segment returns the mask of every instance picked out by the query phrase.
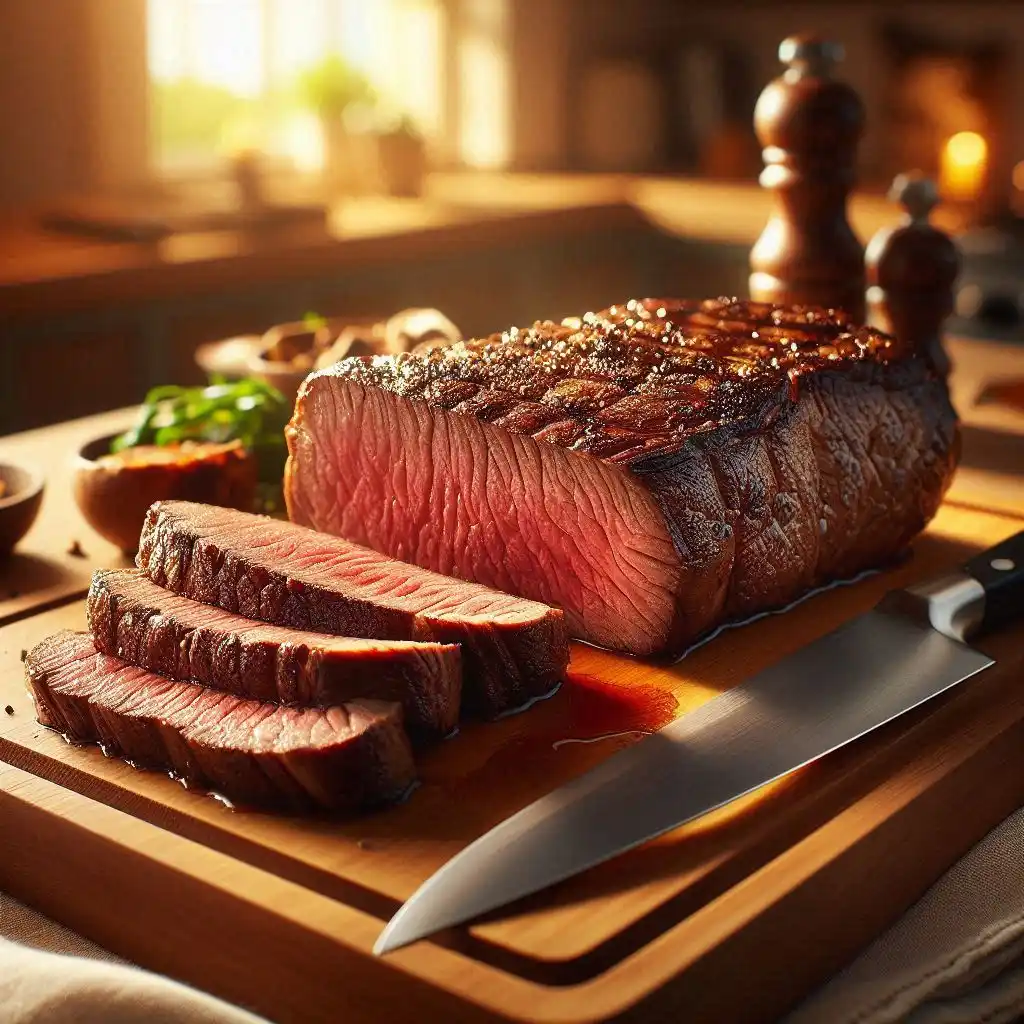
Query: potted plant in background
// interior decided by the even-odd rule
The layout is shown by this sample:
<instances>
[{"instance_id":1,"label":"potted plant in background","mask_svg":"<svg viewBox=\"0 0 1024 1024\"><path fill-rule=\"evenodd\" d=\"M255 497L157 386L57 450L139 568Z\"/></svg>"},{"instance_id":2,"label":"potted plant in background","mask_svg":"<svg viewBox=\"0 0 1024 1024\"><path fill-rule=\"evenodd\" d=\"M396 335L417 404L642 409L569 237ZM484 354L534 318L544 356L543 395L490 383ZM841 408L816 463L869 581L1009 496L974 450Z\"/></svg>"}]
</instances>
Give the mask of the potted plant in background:
<instances>
[{"instance_id":1,"label":"potted plant in background","mask_svg":"<svg viewBox=\"0 0 1024 1024\"><path fill-rule=\"evenodd\" d=\"M363 191L372 170L372 134L359 126L359 120L367 123L377 102L376 92L367 77L338 55L330 55L300 74L297 83L299 96L303 105L314 112L320 121L324 147L324 179L330 191L349 193Z\"/></svg>"},{"instance_id":2,"label":"potted plant in background","mask_svg":"<svg viewBox=\"0 0 1024 1024\"><path fill-rule=\"evenodd\" d=\"M422 194L427 165L426 143L423 136L410 116L403 113L381 124L378 140L378 168L384 189L388 194L396 196L418 196Z\"/></svg>"}]
</instances>

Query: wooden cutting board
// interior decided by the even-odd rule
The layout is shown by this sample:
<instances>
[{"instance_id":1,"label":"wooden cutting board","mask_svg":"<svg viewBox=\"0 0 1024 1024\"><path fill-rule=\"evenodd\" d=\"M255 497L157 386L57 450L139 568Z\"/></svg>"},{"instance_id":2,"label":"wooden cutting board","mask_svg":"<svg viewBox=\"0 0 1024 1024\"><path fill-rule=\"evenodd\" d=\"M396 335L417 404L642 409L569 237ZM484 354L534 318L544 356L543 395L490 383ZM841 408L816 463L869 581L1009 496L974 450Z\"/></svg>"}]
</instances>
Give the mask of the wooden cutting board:
<instances>
[{"instance_id":1,"label":"wooden cutting board","mask_svg":"<svg viewBox=\"0 0 1024 1024\"><path fill-rule=\"evenodd\" d=\"M948 497L955 502L1016 515L1024 509L1024 406L1024 345L969 339L947 338L945 344L955 368L950 378L951 397L961 419L962 449L960 466Z\"/></svg>"},{"instance_id":2,"label":"wooden cutting board","mask_svg":"<svg viewBox=\"0 0 1024 1024\"><path fill-rule=\"evenodd\" d=\"M0 772L0 884L134 961L167 972L281 1020L323 1019L344 1005L346 1019L374 1021L436 1015L437 1019L583 1021L682 1014L682 1020L772 1020L898 916L942 871L1024 800L1019 754L1024 737L1024 625L981 644L999 664L928 706L777 785L483 921L376 960L369 951L384 922L426 877L472 839L532 800L871 605L884 590L949 566L1024 527L1024 519L947 505L902 566L820 594L783 613L725 632L674 666L655 666L577 645L569 681L558 694L526 713L494 724L472 725L422 759L422 787L401 807L347 822L288 818L228 809L157 774L135 770L93 748L75 748L36 724L22 680L21 652L53 630L85 627L80 599L0 627L0 710L0 757L12 766Z\"/></svg>"}]
</instances>

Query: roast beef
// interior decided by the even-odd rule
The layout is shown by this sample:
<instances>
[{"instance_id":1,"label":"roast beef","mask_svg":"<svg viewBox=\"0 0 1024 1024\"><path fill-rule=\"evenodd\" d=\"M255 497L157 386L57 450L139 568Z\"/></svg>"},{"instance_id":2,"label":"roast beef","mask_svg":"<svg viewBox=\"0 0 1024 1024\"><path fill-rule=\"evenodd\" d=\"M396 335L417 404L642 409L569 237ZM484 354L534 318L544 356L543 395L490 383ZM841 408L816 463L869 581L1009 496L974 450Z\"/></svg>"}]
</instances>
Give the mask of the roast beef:
<instances>
[{"instance_id":1,"label":"roast beef","mask_svg":"<svg viewBox=\"0 0 1024 1024\"><path fill-rule=\"evenodd\" d=\"M596 644L644 655L676 654L719 624L789 603L810 589L878 565L896 555L935 513L953 472L958 448L955 417L945 385L924 359L834 310L721 301L641 300L558 324L551 322L416 354L345 360L306 379L287 432L286 498L291 519L423 566L561 607L573 634Z\"/></svg>"},{"instance_id":2,"label":"roast beef","mask_svg":"<svg viewBox=\"0 0 1024 1024\"><path fill-rule=\"evenodd\" d=\"M408 730L417 738L441 737L454 729L458 719L461 673L458 647L450 645L342 638L265 624L183 597L159 587L137 570L108 570L95 572L87 603L89 623L98 650L176 680L192 681L255 700L321 707L327 707L363 697L401 702Z\"/></svg>"},{"instance_id":3,"label":"roast beef","mask_svg":"<svg viewBox=\"0 0 1024 1024\"><path fill-rule=\"evenodd\" d=\"M137 563L158 586L254 619L327 634L462 645L463 711L491 717L516 708L551 691L563 677L568 661L568 641L562 612L540 604L410 566L360 546L286 522L227 509L184 502L159 502L150 508L142 533Z\"/></svg>"},{"instance_id":4,"label":"roast beef","mask_svg":"<svg viewBox=\"0 0 1024 1024\"><path fill-rule=\"evenodd\" d=\"M189 785L213 791L235 804L271 808L347 810L395 800L407 792L415 777L411 750L402 726L401 706L395 703L366 700L320 709L301 709L245 699L195 684L175 682L96 651L90 636L66 631L44 640L26 656L26 672L40 722L77 742L99 742L106 753L121 756L137 766L169 771Z\"/></svg>"}]
</instances>

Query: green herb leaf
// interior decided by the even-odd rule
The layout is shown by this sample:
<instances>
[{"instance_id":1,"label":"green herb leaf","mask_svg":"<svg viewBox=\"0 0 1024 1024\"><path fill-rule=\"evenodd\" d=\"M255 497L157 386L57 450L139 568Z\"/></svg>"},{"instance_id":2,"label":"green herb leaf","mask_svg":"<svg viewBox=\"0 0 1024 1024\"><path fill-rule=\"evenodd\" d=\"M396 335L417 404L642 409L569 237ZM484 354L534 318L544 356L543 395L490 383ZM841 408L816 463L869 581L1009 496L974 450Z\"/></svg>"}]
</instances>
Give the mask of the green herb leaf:
<instances>
[{"instance_id":1,"label":"green herb leaf","mask_svg":"<svg viewBox=\"0 0 1024 1024\"><path fill-rule=\"evenodd\" d=\"M256 454L262 482L279 487L286 453L283 431L291 415L291 405L281 393L261 379L251 377L229 383L222 378L211 378L211 383L202 387L161 386L149 390L135 425L112 442L110 451L115 452L141 445L169 445L191 440L221 443L237 440Z\"/></svg>"}]
</instances>

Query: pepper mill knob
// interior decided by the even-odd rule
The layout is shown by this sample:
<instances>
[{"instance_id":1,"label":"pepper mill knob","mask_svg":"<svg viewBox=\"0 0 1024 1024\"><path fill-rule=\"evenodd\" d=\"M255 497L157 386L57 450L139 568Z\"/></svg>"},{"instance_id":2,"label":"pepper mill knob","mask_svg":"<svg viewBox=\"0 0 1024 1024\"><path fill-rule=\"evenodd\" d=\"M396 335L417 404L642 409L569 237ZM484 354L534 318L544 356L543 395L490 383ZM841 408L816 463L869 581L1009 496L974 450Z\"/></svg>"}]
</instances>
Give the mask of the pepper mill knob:
<instances>
[{"instance_id":1,"label":"pepper mill knob","mask_svg":"<svg viewBox=\"0 0 1024 1024\"><path fill-rule=\"evenodd\" d=\"M901 344L925 356L940 374L947 375L951 365L941 343L942 325L954 307L954 285L960 266L959 251L950 237L930 223L930 214L940 198L934 181L915 173L899 175L894 181L888 196L903 206L904 215L899 226L881 229L869 242L865 258L868 285L867 296L870 324L895 336Z\"/></svg>"},{"instance_id":2,"label":"pepper mill knob","mask_svg":"<svg viewBox=\"0 0 1024 1024\"><path fill-rule=\"evenodd\" d=\"M864 319L864 252L847 219L847 199L855 180L856 151L864 126L864 107L857 93L847 84L834 78L834 69L844 55L841 45L808 33L784 39L778 53L787 70L763 89L755 110L755 126L765 164L759 182L776 195L772 215L750 254L750 294L757 301L812 304L845 309L858 323Z\"/></svg>"},{"instance_id":3,"label":"pepper mill knob","mask_svg":"<svg viewBox=\"0 0 1024 1024\"><path fill-rule=\"evenodd\" d=\"M938 204L939 198L938 188L933 180L918 173L899 174L894 180L888 194L890 200L900 204L908 215L910 222L916 224L927 223L933 208Z\"/></svg>"},{"instance_id":4,"label":"pepper mill knob","mask_svg":"<svg viewBox=\"0 0 1024 1024\"><path fill-rule=\"evenodd\" d=\"M779 61L788 66L789 70L786 74L792 82L807 77L831 78L834 67L844 59L845 52L841 43L824 39L812 33L803 33L786 38L780 45L778 53Z\"/></svg>"}]
</instances>

